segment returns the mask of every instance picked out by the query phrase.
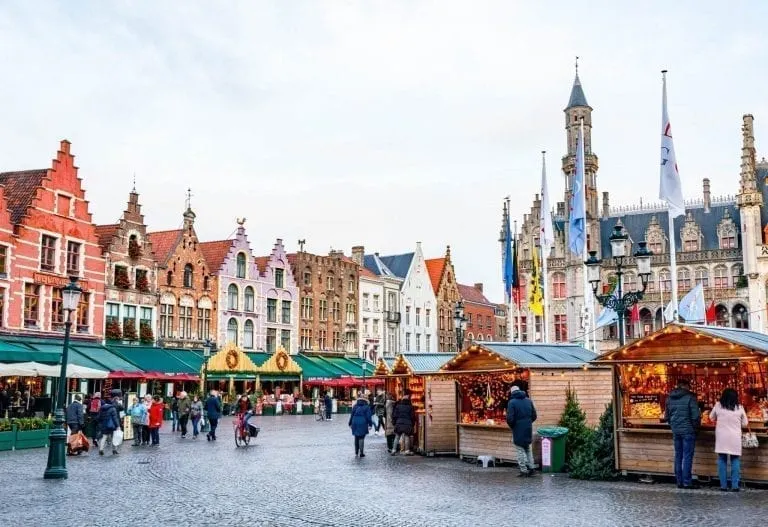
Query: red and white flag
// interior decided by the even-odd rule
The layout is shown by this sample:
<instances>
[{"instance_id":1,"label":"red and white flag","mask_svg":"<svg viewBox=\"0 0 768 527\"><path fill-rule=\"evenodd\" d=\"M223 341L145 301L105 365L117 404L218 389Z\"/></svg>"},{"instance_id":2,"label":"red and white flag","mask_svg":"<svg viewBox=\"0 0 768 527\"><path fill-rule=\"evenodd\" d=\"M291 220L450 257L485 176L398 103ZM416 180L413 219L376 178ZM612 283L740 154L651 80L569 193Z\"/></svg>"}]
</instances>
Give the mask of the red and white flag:
<instances>
[{"instance_id":1,"label":"red and white flag","mask_svg":"<svg viewBox=\"0 0 768 527\"><path fill-rule=\"evenodd\" d=\"M663 79L662 124L660 181L659 198L664 200L668 203L670 217L674 218L685 214L684 202L683 200L681 182L676 159L669 117L667 107L666 76L665 70Z\"/></svg>"}]
</instances>

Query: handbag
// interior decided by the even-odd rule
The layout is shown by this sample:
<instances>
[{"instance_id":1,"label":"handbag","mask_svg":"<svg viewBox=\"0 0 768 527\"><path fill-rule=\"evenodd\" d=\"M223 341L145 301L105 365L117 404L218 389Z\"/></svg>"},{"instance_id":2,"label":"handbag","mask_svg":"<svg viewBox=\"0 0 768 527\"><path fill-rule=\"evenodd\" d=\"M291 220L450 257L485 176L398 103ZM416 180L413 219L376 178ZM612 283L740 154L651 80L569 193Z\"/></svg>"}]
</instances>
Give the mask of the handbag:
<instances>
[{"instance_id":1,"label":"handbag","mask_svg":"<svg viewBox=\"0 0 768 527\"><path fill-rule=\"evenodd\" d=\"M748 425L747 429L747 433L742 434L742 448L749 449L756 448L760 445L756 434L752 432Z\"/></svg>"}]
</instances>

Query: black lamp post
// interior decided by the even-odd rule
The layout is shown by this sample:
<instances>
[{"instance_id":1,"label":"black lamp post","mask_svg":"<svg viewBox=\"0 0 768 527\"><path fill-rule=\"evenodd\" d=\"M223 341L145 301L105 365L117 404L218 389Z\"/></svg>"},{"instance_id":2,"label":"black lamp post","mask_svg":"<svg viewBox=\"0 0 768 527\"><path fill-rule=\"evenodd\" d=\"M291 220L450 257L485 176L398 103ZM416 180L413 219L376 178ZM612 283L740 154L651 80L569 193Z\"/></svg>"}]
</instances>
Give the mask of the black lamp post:
<instances>
[{"instance_id":1,"label":"black lamp post","mask_svg":"<svg viewBox=\"0 0 768 527\"><path fill-rule=\"evenodd\" d=\"M601 282L600 275L600 266L602 261L596 257L596 251L590 251L590 257L585 263L587 267L588 279L593 288L593 293L601 305L614 310L618 314L619 330L619 342L622 347L625 343L625 316L631 307L643 299L651 273L651 260L652 252L647 249L645 241L638 243L639 247L634 255L642 287L640 291L631 291L626 293L622 291L625 257L628 257L626 246L628 236L620 222L615 225L614 230L610 238L611 249L613 261L616 267L617 287L617 294L602 295L597 293Z\"/></svg>"},{"instance_id":2,"label":"black lamp post","mask_svg":"<svg viewBox=\"0 0 768 527\"><path fill-rule=\"evenodd\" d=\"M464 308L463 301L459 300L456 304L454 312L454 320L457 343L457 347L456 351L459 352L463 349L464 333L466 328L467 320L464 313Z\"/></svg>"},{"instance_id":3,"label":"black lamp post","mask_svg":"<svg viewBox=\"0 0 768 527\"><path fill-rule=\"evenodd\" d=\"M68 475L66 464L66 446L65 413L67 384L66 375L73 312L77 309L82 291L77 285L78 277L70 277L70 283L62 289L62 300L63 308L66 312L65 332L60 373L57 389L56 405L53 423L49 436L49 446L47 466L44 475L44 479L66 479Z\"/></svg>"}]
</instances>

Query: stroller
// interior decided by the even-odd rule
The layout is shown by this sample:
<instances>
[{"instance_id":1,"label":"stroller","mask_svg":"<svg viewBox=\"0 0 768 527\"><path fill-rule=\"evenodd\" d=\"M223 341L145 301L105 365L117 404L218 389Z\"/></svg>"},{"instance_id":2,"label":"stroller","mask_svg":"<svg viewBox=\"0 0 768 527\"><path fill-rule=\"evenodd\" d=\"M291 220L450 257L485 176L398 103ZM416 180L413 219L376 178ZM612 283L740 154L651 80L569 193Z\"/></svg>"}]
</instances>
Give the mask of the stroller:
<instances>
[{"instance_id":1,"label":"stroller","mask_svg":"<svg viewBox=\"0 0 768 527\"><path fill-rule=\"evenodd\" d=\"M74 456L81 454L83 452L89 452L90 444L88 439L82 431L78 431L77 433L71 434L67 443L67 455Z\"/></svg>"}]
</instances>

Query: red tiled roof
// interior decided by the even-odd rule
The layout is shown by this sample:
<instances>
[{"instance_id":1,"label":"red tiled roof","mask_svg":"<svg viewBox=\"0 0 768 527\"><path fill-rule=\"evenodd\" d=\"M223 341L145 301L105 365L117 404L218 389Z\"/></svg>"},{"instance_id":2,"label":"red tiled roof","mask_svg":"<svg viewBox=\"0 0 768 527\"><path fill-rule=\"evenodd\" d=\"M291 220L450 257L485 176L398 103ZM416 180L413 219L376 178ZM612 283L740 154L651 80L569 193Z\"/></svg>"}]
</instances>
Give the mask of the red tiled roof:
<instances>
[{"instance_id":1,"label":"red tiled roof","mask_svg":"<svg viewBox=\"0 0 768 527\"><path fill-rule=\"evenodd\" d=\"M377 279L378 277L377 275L369 270L365 267L363 266L359 266L359 273L361 277L364 277Z\"/></svg>"},{"instance_id":2,"label":"red tiled roof","mask_svg":"<svg viewBox=\"0 0 768 527\"><path fill-rule=\"evenodd\" d=\"M0 185L5 186L5 196L12 223L16 224L20 223L28 208L31 204L36 194L37 189L42 186L42 180L46 177L47 173L46 169L31 170L0 173Z\"/></svg>"},{"instance_id":3,"label":"red tiled roof","mask_svg":"<svg viewBox=\"0 0 768 527\"><path fill-rule=\"evenodd\" d=\"M119 227L119 224L111 224L107 225L95 225L95 232L98 239L98 242L104 251L108 250L110 244L113 237L116 233Z\"/></svg>"},{"instance_id":4,"label":"red tiled roof","mask_svg":"<svg viewBox=\"0 0 768 527\"><path fill-rule=\"evenodd\" d=\"M484 295L483 292L473 286L457 284L460 296L464 301L476 303L480 304L495 305L490 302L487 299Z\"/></svg>"},{"instance_id":5,"label":"red tiled roof","mask_svg":"<svg viewBox=\"0 0 768 527\"><path fill-rule=\"evenodd\" d=\"M445 267L446 258L442 257L443 258L429 259L425 260L426 267L433 287L434 293L437 294L439 290L440 281Z\"/></svg>"},{"instance_id":6,"label":"red tiled roof","mask_svg":"<svg viewBox=\"0 0 768 527\"><path fill-rule=\"evenodd\" d=\"M170 256L171 252L177 244L182 233L182 229L176 229L174 230L162 231L147 233L153 249L153 252L157 261L160 265L164 265Z\"/></svg>"},{"instance_id":7,"label":"red tiled roof","mask_svg":"<svg viewBox=\"0 0 768 527\"><path fill-rule=\"evenodd\" d=\"M288 263L293 267L295 267L298 260L297 255L296 253L287 253L286 256Z\"/></svg>"},{"instance_id":8,"label":"red tiled roof","mask_svg":"<svg viewBox=\"0 0 768 527\"><path fill-rule=\"evenodd\" d=\"M255 262L260 274L265 274L270 258L270 256L262 256L254 258Z\"/></svg>"},{"instance_id":9,"label":"red tiled roof","mask_svg":"<svg viewBox=\"0 0 768 527\"><path fill-rule=\"evenodd\" d=\"M205 259L209 269L214 273L219 271L228 253L232 246L233 240L218 240L220 241L202 242L199 246Z\"/></svg>"}]
</instances>

